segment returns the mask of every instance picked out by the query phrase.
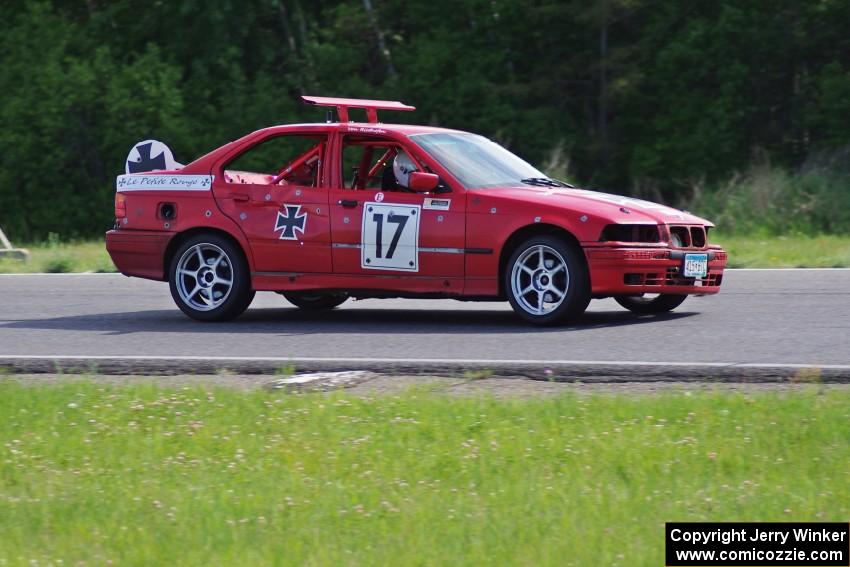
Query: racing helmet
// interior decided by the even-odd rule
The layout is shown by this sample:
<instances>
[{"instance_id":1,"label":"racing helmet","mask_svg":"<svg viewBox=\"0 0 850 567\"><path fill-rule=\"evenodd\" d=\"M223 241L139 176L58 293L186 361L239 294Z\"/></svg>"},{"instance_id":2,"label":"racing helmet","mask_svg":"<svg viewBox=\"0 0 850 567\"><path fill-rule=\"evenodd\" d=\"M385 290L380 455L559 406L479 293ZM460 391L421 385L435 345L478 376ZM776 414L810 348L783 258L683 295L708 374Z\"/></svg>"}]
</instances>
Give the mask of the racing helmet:
<instances>
[{"instance_id":1,"label":"racing helmet","mask_svg":"<svg viewBox=\"0 0 850 567\"><path fill-rule=\"evenodd\" d=\"M393 163L393 172L398 185L405 188L409 188L409 174L417 169L410 157L404 151L399 151L395 157Z\"/></svg>"}]
</instances>

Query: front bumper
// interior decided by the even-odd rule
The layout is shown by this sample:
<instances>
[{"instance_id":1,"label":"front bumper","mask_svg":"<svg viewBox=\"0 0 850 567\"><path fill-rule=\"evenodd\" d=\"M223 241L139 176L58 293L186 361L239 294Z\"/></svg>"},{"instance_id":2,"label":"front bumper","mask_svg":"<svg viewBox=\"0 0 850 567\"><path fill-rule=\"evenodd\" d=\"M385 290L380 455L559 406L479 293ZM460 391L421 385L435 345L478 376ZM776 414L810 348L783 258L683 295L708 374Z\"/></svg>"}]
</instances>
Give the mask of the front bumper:
<instances>
[{"instance_id":1,"label":"front bumper","mask_svg":"<svg viewBox=\"0 0 850 567\"><path fill-rule=\"evenodd\" d=\"M164 272L164 257L168 244L174 233L153 231L117 229L106 232L106 248L115 265L122 274L161 281L165 279Z\"/></svg>"},{"instance_id":2,"label":"front bumper","mask_svg":"<svg viewBox=\"0 0 850 567\"><path fill-rule=\"evenodd\" d=\"M719 247L712 247L702 250L673 250L666 248L634 247L589 247L584 249L588 262L593 296L625 295L647 293L684 294L713 294L719 291L727 261L727 253ZM686 278L681 275L684 253L708 253L709 257L707 276L703 278Z\"/></svg>"}]
</instances>

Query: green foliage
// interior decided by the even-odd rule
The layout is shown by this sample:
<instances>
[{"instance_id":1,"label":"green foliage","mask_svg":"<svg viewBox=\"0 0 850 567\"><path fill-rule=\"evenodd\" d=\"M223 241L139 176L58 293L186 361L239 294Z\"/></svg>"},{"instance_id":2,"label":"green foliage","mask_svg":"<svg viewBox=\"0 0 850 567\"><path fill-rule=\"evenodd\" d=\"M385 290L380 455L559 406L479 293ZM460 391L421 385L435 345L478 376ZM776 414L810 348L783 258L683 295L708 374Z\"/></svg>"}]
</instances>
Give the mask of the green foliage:
<instances>
[{"instance_id":1,"label":"green foliage","mask_svg":"<svg viewBox=\"0 0 850 567\"><path fill-rule=\"evenodd\" d=\"M45 272L50 273L69 273L73 271L75 267L73 259L71 257L61 254L56 254L45 264Z\"/></svg>"},{"instance_id":2,"label":"green foliage","mask_svg":"<svg viewBox=\"0 0 850 567\"><path fill-rule=\"evenodd\" d=\"M7 229L18 239L33 239L55 230L72 236L96 233L108 227L114 179L128 150L127 136L143 136L154 133L167 138L180 130L181 102L177 84L180 72L162 60L160 50L152 45L143 46L127 65L107 45L94 48L79 45L86 33L85 27L52 13L46 5L33 4L13 20L15 24L0 39L0 52L10 55L2 58L0 120L5 126L0 139L0 153L3 157L0 169L0 206Z\"/></svg>"},{"instance_id":3,"label":"green foliage","mask_svg":"<svg viewBox=\"0 0 850 567\"><path fill-rule=\"evenodd\" d=\"M811 82L811 87L816 95L808 103L805 119L808 125L820 132L820 145L828 147L838 147L850 144L850 74L841 63L834 61L825 66L819 71Z\"/></svg>"},{"instance_id":4,"label":"green foliage","mask_svg":"<svg viewBox=\"0 0 850 567\"><path fill-rule=\"evenodd\" d=\"M274 374L277 376L288 377L293 375L296 371L295 365L290 364L286 365L280 367L275 370Z\"/></svg>"},{"instance_id":5,"label":"green foliage","mask_svg":"<svg viewBox=\"0 0 850 567\"><path fill-rule=\"evenodd\" d=\"M0 10L0 220L15 240L41 240L52 230L72 237L95 236L110 226L114 181L132 144L150 136L167 142L184 163L257 128L285 122L323 120L323 112L301 105L296 97L303 93L406 100L419 108L416 114L384 117L472 130L495 138L526 159L579 182L623 192L648 188L667 201L682 200L696 179L715 186L748 167L754 156L764 154L792 175L818 155L845 155L850 142L850 75L848 67L850 2L781 0L722 0L695 4L673 0L533 0L370 0L284 0L150 2L141 0L79 3L66 0L12 0ZM825 221L834 230L848 230L844 217ZM806 187L805 192L824 196L826 188Z\"/></svg>"},{"instance_id":6,"label":"green foliage","mask_svg":"<svg viewBox=\"0 0 850 567\"><path fill-rule=\"evenodd\" d=\"M847 234L850 230L850 176L829 170L813 169L794 176L784 169L763 165L751 167L744 175L735 176L725 184L706 189L698 185L693 185L693 197L686 208L711 217L720 229L730 234L772 236L792 234Z\"/></svg>"},{"instance_id":7,"label":"green foliage","mask_svg":"<svg viewBox=\"0 0 850 567\"><path fill-rule=\"evenodd\" d=\"M664 520L697 521L840 521L850 514L847 390L806 386L802 392L749 394L569 395L528 401L409 392L363 399L345 395L291 395L204 388L161 388L137 382L123 387L75 382L67 375L57 385L42 387L0 381L0 431L4 454L0 464L0 561L11 564L248 565L625 565L662 566ZM818 370L808 368L797 381L814 381Z\"/></svg>"},{"instance_id":8,"label":"green foliage","mask_svg":"<svg viewBox=\"0 0 850 567\"><path fill-rule=\"evenodd\" d=\"M712 235L711 241L722 245L729 252L729 266L735 268L850 268L850 237L831 235L811 235L791 234L773 237L754 235L732 235L728 233L719 233Z\"/></svg>"},{"instance_id":9,"label":"green foliage","mask_svg":"<svg viewBox=\"0 0 850 567\"><path fill-rule=\"evenodd\" d=\"M116 269L105 249L103 240L80 242L61 242L53 232L47 242L22 246L30 252L30 258L26 262L16 259L0 257L0 273L37 273L100 272L115 272Z\"/></svg>"}]
</instances>

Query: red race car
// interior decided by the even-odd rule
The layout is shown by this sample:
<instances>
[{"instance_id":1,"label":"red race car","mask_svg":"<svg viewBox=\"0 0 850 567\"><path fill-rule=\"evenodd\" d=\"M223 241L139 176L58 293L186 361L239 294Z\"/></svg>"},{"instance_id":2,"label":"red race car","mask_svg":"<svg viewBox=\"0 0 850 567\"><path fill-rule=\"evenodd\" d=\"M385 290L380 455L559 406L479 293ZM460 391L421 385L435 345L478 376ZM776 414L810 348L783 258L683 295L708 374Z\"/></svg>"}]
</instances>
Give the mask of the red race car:
<instances>
[{"instance_id":1,"label":"red race car","mask_svg":"<svg viewBox=\"0 0 850 567\"><path fill-rule=\"evenodd\" d=\"M687 213L642 200L579 189L549 177L507 150L480 135L442 128L378 123L377 110L415 110L398 102L304 96L306 103L336 108L338 120L324 123L275 126L251 133L182 167L163 143L151 140L138 143L127 158L126 174L118 176L115 203L116 226L106 234L106 246L116 266L125 275L167 281L176 304L186 314L203 322L236 318L248 307L256 291L275 291L302 309L332 309L349 298L402 297L508 301L519 316L534 324L558 324L581 315L592 298L614 297L623 307L642 314L674 309L690 294L717 294L728 255L717 245L708 244L710 222ZM366 110L367 123L349 121L350 109Z\"/></svg>"}]
</instances>

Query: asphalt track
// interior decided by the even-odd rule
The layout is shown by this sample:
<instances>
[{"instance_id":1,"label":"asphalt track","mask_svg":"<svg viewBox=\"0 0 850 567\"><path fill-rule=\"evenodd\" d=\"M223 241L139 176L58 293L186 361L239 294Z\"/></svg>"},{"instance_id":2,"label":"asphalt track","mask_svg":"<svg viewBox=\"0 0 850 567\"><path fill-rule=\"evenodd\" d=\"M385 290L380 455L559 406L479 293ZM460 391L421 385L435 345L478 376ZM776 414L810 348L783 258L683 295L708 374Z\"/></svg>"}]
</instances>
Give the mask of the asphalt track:
<instances>
[{"instance_id":1,"label":"asphalt track","mask_svg":"<svg viewBox=\"0 0 850 567\"><path fill-rule=\"evenodd\" d=\"M330 313L299 312L276 294L259 293L249 311L235 322L205 325L186 318L173 304L166 284L114 275L0 275L0 366L30 361L29 371L45 371L36 362L104 364L122 360L132 367L146 361L164 369L177 364L208 367L226 359L267 368L290 358L320 370L370 365L374 368L454 367L511 368L597 368L596 374L658 373L657 369L703 368L702 377L732 368L758 374L760 369L778 367L787 369L817 367L850 377L850 270L729 270L719 296L690 298L674 312L657 316L634 316L609 299L591 302L588 312L574 324L560 328L533 328L518 321L506 303L469 303L450 300L352 300Z\"/></svg>"}]
</instances>

